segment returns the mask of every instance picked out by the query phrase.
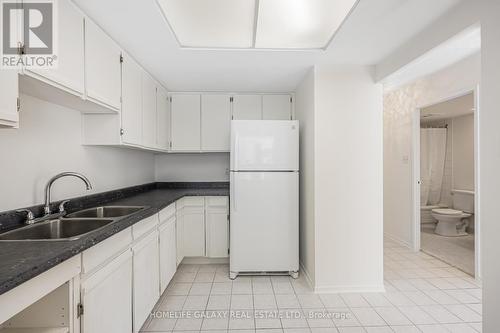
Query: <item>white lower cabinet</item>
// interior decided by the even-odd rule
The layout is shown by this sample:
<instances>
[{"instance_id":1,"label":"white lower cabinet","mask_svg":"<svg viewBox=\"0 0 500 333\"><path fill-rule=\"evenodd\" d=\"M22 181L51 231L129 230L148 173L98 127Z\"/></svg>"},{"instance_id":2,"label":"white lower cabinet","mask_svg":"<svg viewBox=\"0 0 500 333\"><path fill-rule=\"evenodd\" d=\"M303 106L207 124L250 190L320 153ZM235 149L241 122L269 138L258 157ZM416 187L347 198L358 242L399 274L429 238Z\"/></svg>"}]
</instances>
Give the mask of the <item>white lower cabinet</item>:
<instances>
[{"instance_id":1,"label":"white lower cabinet","mask_svg":"<svg viewBox=\"0 0 500 333\"><path fill-rule=\"evenodd\" d=\"M160 278L160 293L163 293L176 272L177 262L176 245L176 214L175 205L174 203L160 212L159 241L159 256Z\"/></svg>"},{"instance_id":2,"label":"white lower cabinet","mask_svg":"<svg viewBox=\"0 0 500 333\"><path fill-rule=\"evenodd\" d=\"M229 256L229 232L228 197L206 197L205 200L206 206L205 210L206 214L206 256L212 258L223 258Z\"/></svg>"},{"instance_id":3,"label":"white lower cabinet","mask_svg":"<svg viewBox=\"0 0 500 333\"><path fill-rule=\"evenodd\" d=\"M81 285L81 302L84 307L84 313L81 317L81 333L119 333L132 332L132 252L128 249L119 256L109 263L84 280Z\"/></svg>"},{"instance_id":4,"label":"white lower cabinet","mask_svg":"<svg viewBox=\"0 0 500 333\"><path fill-rule=\"evenodd\" d=\"M133 258L133 332L138 332L148 317L150 313L160 296L159 281L159 253L158 232L155 228L155 230L140 240L132 246Z\"/></svg>"},{"instance_id":5,"label":"white lower cabinet","mask_svg":"<svg viewBox=\"0 0 500 333\"><path fill-rule=\"evenodd\" d=\"M204 197L186 197L180 200L181 202L178 208L180 210L182 229L182 240L181 244L182 248L183 256L196 257L205 256L205 230Z\"/></svg>"},{"instance_id":6,"label":"white lower cabinet","mask_svg":"<svg viewBox=\"0 0 500 333\"><path fill-rule=\"evenodd\" d=\"M229 233L228 208L228 197L220 196L195 196L183 198L161 210L158 214L148 217L82 253L80 296L83 312L80 318L81 333L137 333L148 318L155 305L175 274L177 266L184 257L200 257L223 258L228 256Z\"/></svg>"},{"instance_id":7,"label":"white lower cabinet","mask_svg":"<svg viewBox=\"0 0 500 333\"><path fill-rule=\"evenodd\" d=\"M186 197L178 201L177 206L177 263L179 264L184 257L197 257L220 258L228 257L229 239L229 216L228 197L224 196L209 196L205 197Z\"/></svg>"}]
</instances>

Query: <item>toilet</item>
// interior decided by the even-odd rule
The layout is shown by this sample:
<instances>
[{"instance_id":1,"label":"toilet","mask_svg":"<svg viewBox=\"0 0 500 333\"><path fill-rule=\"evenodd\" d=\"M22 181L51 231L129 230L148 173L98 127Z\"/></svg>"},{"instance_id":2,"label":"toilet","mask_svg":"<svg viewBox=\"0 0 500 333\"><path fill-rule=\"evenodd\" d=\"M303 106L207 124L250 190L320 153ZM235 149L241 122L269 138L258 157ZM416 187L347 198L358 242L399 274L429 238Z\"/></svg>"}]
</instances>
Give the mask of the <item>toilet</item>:
<instances>
[{"instance_id":1,"label":"toilet","mask_svg":"<svg viewBox=\"0 0 500 333\"><path fill-rule=\"evenodd\" d=\"M474 192L465 190L452 190L453 200L453 209L447 208L436 208L432 210L432 217L438 221L434 232L439 235L451 237L463 236L467 235L466 229L469 225L469 218L471 218L474 211Z\"/></svg>"}]
</instances>

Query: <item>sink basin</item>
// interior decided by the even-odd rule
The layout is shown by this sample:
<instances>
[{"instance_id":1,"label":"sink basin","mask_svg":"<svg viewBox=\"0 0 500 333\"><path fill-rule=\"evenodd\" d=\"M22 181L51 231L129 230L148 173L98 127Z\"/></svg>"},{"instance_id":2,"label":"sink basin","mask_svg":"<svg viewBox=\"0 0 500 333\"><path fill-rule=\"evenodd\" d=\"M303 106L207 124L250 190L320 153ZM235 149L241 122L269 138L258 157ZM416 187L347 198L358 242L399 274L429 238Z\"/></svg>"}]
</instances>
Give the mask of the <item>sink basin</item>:
<instances>
[{"instance_id":1,"label":"sink basin","mask_svg":"<svg viewBox=\"0 0 500 333\"><path fill-rule=\"evenodd\" d=\"M0 241L4 240L8 240L12 241L17 240L27 240L31 241L36 240L73 240L79 238L85 234L103 227L114 221L113 219L69 219L63 218L41 222L0 234Z\"/></svg>"},{"instance_id":2,"label":"sink basin","mask_svg":"<svg viewBox=\"0 0 500 333\"><path fill-rule=\"evenodd\" d=\"M99 207L91 208L79 211L66 215L67 218L116 218L126 216L139 211L145 208L144 206L103 206Z\"/></svg>"}]
</instances>

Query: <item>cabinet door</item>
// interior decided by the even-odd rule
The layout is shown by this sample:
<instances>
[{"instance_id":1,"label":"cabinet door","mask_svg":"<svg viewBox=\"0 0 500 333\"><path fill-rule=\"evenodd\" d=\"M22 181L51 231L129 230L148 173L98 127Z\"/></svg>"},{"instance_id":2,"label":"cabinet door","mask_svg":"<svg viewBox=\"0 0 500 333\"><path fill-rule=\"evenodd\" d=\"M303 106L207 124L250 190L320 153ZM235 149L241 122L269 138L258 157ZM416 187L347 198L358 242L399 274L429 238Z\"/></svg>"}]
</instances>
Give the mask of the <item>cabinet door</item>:
<instances>
[{"instance_id":1,"label":"cabinet door","mask_svg":"<svg viewBox=\"0 0 500 333\"><path fill-rule=\"evenodd\" d=\"M133 255L133 314L134 332L138 332L148 317L150 312L159 298L159 261L158 232L154 231L153 233L147 236L132 247Z\"/></svg>"},{"instance_id":2,"label":"cabinet door","mask_svg":"<svg viewBox=\"0 0 500 333\"><path fill-rule=\"evenodd\" d=\"M228 257L229 241L229 231L228 208L228 197L206 197L206 220L207 256L213 258Z\"/></svg>"},{"instance_id":3,"label":"cabinet door","mask_svg":"<svg viewBox=\"0 0 500 333\"><path fill-rule=\"evenodd\" d=\"M132 332L132 258L130 250L124 253L82 282L81 289L81 301L84 307L84 314L81 318L81 333L117 333Z\"/></svg>"},{"instance_id":4,"label":"cabinet door","mask_svg":"<svg viewBox=\"0 0 500 333\"><path fill-rule=\"evenodd\" d=\"M257 120L262 119L262 95L235 95L233 98L233 119L238 120Z\"/></svg>"},{"instance_id":5,"label":"cabinet door","mask_svg":"<svg viewBox=\"0 0 500 333\"><path fill-rule=\"evenodd\" d=\"M203 208L184 208L183 217L183 221L184 229L183 227L184 240L183 244L184 256L193 257L205 256L205 225Z\"/></svg>"},{"instance_id":6,"label":"cabinet door","mask_svg":"<svg viewBox=\"0 0 500 333\"><path fill-rule=\"evenodd\" d=\"M173 95L171 105L171 121L172 151L199 151L201 147L200 144L200 95L178 94L180 95Z\"/></svg>"},{"instance_id":7,"label":"cabinet door","mask_svg":"<svg viewBox=\"0 0 500 333\"><path fill-rule=\"evenodd\" d=\"M91 20L85 19L85 62L86 84L86 93L88 98L110 107L115 110L120 110L121 84L121 65L120 61L121 51L111 38L107 35L94 23Z\"/></svg>"},{"instance_id":8,"label":"cabinet door","mask_svg":"<svg viewBox=\"0 0 500 333\"><path fill-rule=\"evenodd\" d=\"M17 70L13 69L4 69L0 71L0 127L18 127L19 116L17 108L18 99L19 93L18 74Z\"/></svg>"},{"instance_id":9,"label":"cabinet door","mask_svg":"<svg viewBox=\"0 0 500 333\"><path fill-rule=\"evenodd\" d=\"M121 124L123 132L122 137L122 141L129 144L142 145L142 74L143 70L131 57L125 54L123 57L122 70L122 99Z\"/></svg>"},{"instance_id":10,"label":"cabinet door","mask_svg":"<svg viewBox=\"0 0 500 333\"><path fill-rule=\"evenodd\" d=\"M51 69L41 69L31 68L26 72L29 74L33 73L67 89L76 94L81 96L84 92L84 16L75 6L70 0L63 0L58 2L57 14L58 18L58 34L57 32L58 44L57 54L58 59L57 68ZM115 63L118 58L114 58Z\"/></svg>"},{"instance_id":11,"label":"cabinet door","mask_svg":"<svg viewBox=\"0 0 500 333\"><path fill-rule=\"evenodd\" d=\"M184 235L183 230L183 226L182 209L178 208L177 207L176 220L176 262L177 266L181 263L184 258L183 241ZM182 201L182 199L181 198L178 202L178 203Z\"/></svg>"},{"instance_id":12,"label":"cabinet door","mask_svg":"<svg viewBox=\"0 0 500 333\"><path fill-rule=\"evenodd\" d=\"M287 94L283 94L279 95L263 95L263 120L292 120L292 103L291 96Z\"/></svg>"},{"instance_id":13,"label":"cabinet door","mask_svg":"<svg viewBox=\"0 0 500 333\"><path fill-rule=\"evenodd\" d=\"M156 148L157 137L156 98L156 86L155 82L150 75L143 71L142 78L142 142L143 146L150 148Z\"/></svg>"},{"instance_id":14,"label":"cabinet door","mask_svg":"<svg viewBox=\"0 0 500 333\"><path fill-rule=\"evenodd\" d=\"M230 132L231 110L230 95L203 95L201 98L201 142L203 151L230 151Z\"/></svg>"},{"instance_id":15,"label":"cabinet door","mask_svg":"<svg viewBox=\"0 0 500 333\"><path fill-rule=\"evenodd\" d=\"M170 138L170 104L168 101L168 96L166 91L162 87L158 87L157 92L157 100L156 104L157 108L157 147L161 149L167 150L169 148Z\"/></svg>"},{"instance_id":16,"label":"cabinet door","mask_svg":"<svg viewBox=\"0 0 500 333\"><path fill-rule=\"evenodd\" d=\"M176 272L176 262L177 258L176 251L176 220L174 216L160 228L159 236L160 246L159 250L160 252L159 256L160 260L160 293L163 293Z\"/></svg>"}]
</instances>

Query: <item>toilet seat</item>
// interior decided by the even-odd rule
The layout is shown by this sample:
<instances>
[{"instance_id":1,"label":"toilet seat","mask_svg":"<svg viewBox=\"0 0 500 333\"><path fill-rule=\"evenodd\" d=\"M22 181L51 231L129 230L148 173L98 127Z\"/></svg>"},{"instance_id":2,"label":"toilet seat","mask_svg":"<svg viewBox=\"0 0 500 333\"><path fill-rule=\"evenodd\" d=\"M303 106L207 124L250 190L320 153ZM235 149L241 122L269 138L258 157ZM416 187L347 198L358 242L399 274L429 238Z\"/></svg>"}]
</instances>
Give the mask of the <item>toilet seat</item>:
<instances>
[{"instance_id":1,"label":"toilet seat","mask_svg":"<svg viewBox=\"0 0 500 333\"><path fill-rule=\"evenodd\" d=\"M437 209L433 209L432 212L436 214L447 215L462 215L463 213L463 211L453 209L445 208L439 209L439 208Z\"/></svg>"}]
</instances>

